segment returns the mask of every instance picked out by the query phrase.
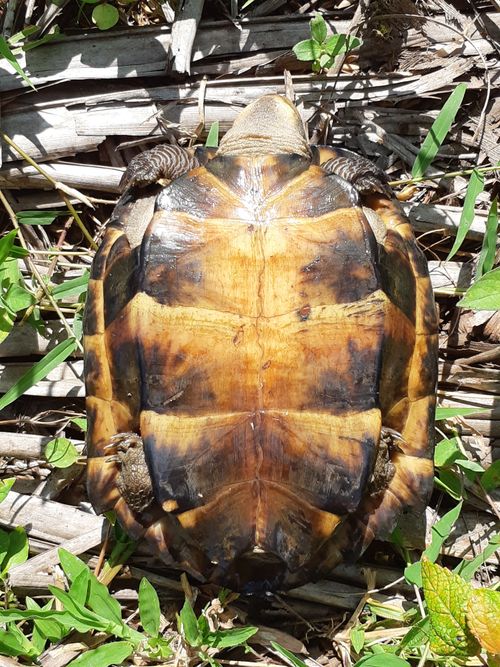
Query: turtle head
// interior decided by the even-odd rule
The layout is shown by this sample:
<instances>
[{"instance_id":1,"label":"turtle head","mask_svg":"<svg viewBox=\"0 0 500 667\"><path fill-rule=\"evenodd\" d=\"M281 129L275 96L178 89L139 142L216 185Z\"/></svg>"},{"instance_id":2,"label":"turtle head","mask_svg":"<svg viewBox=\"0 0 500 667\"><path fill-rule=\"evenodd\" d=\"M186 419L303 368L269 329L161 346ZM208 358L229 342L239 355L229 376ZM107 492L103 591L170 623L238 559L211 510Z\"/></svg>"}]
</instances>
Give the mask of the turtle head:
<instances>
[{"instance_id":1,"label":"turtle head","mask_svg":"<svg viewBox=\"0 0 500 667\"><path fill-rule=\"evenodd\" d=\"M309 158L311 153L300 115L294 105L286 98L276 94L272 94L263 96L246 107L236 118L232 127L221 140L217 155L228 156L247 156L285 154L294 154Z\"/></svg>"}]
</instances>

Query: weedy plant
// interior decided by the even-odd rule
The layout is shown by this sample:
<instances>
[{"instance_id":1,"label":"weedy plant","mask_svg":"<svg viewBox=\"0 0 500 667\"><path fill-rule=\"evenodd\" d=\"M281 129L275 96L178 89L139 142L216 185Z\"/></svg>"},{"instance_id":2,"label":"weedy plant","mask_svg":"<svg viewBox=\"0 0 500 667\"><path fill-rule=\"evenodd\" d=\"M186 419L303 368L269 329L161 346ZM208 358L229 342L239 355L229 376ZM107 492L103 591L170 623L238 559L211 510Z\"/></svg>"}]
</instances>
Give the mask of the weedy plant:
<instances>
[{"instance_id":1,"label":"weedy plant","mask_svg":"<svg viewBox=\"0 0 500 667\"><path fill-rule=\"evenodd\" d=\"M311 38L299 42L293 47L293 51L298 60L312 62L311 68L314 73L319 73L332 67L336 57L340 54L347 52L357 47L361 44L361 40L356 37L344 34L335 34L327 37L327 25L324 19L320 14L316 14L310 22L310 28Z\"/></svg>"}]
</instances>

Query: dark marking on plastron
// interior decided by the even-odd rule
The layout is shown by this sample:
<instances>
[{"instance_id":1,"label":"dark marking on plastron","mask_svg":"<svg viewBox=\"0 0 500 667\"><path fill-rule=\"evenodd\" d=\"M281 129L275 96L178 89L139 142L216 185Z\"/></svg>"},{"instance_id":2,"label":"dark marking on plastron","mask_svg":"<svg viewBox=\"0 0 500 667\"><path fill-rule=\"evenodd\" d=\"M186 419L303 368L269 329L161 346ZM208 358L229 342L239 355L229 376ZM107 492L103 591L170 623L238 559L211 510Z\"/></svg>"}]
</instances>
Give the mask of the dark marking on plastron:
<instances>
[{"instance_id":1,"label":"dark marking on plastron","mask_svg":"<svg viewBox=\"0 0 500 667\"><path fill-rule=\"evenodd\" d=\"M128 243L125 237L120 237L110 250L109 259L103 286L104 314L105 327L109 326L133 297L136 291L136 265L137 253L129 249Z\"/></svg>"},{"instance_id":2,"label":"dark marking on plastron","mask_svg":"<svg viewBox=\"0 0 500 667\"><path fill-rule=\"evenodd\" d=\"M434 335L435 340L435 344L428 344L426 351L422 356L419 377L419 392L412 398L423 398L434 392L436 388L438 365L438 347L437 334Z\"/></svg>"},{"instance_id":3,"label":"dark marking on plastron","mask_svg":"<svg viewBox=\"0 0 500 667\"><path fill-rule=\"evenodd\" d=\"M380 247L380 257L379 268L383 289L390 299L407 317L411 323L415 325L416 283L414 274L409 259L403 255L400 251L392 248L386 245L386 248Z\"/></svg>"},{"instance_id":4,"label":"dark marking on plastron","mask_svg":"<svg viewBox=\"0 0 500 667\"><path fill-rule=\"evenodd\" d=\"M84 360L84 371L86 390L87 395L94 396L99 396L99 390L101 383L101 379L103 371L103 366L101 361L98 356L94 351L87 348L85 351Z\"/></svg>"},{"instance_id":5,"label":"dark marking on plastron","mask_svg":"<svg viewBox=\"0 0 500 667\"><path fill-rule=\"evenodd\" d=\"M83 320L83 332L84 336L91 336L99 333L98 328L99 317L98 314L102 306L101 299L97 297L96 290L97 292L96 286L91 286L88 290Z\"/></svg>"},{"instance_id":6,"label":"dark marking on plastron","mask_svg":"<svg viewBox=\"0 0 500 667\"><path fill-rule=\"evenodd\" d=\"M138 362L137 344L135 340L111 341L108 340L108 354L110 361L112 387L114 398L128 405L132 409L138 410L139 404L139 396L140 372Z\"/></svg>"},{"instance_id":7,"label":"dark marking on plastron","mask_svg":"<svg viewBox=\"0 0 500 667\"><path fill-rule=\"evenodd\" d=\"M380 380L380 402L383 415L387 412L398 402L408 395L408 382L411 360L413 355L415 340L413 336L409 339L394 339L390 337L386 338L383 345L383 367Z\"/></svg>"},{"instance_id":8,"label":"dark marking on plastron","mask_svg":"<svg viewBox=\"0 0 500 667\"><path fill-rule=\"evenodd\" d=\"M304 407L308 409L319 409L326 408L331 409L336 415L355 411L368 410L378 406L378 389L380 374L381 351L377 348L365 347L353 340L349 340L347 348L349 353L345 363L346 369L334 370L335 360L332 358L332 368L322 373L318 383L313 389L313 396L310 402Z\"/></svg>"},{"instance_id":9,"label":"dark marking on plastron","mask_svg":"<svg viewBox=\"0 0 500 667\"><path fill-rule=\"evenodd\" d=\"M375 248L371 248L370 238L366 233L365 238L357 239L348 232L338 229L334 241L326 246L323 253L301 268L302 283L325 284L331 293L335 303L347 303L356 301L364 298L378 289L379 283L377 272L375 267L376 253Z\"/></svg>"}]
</instances>

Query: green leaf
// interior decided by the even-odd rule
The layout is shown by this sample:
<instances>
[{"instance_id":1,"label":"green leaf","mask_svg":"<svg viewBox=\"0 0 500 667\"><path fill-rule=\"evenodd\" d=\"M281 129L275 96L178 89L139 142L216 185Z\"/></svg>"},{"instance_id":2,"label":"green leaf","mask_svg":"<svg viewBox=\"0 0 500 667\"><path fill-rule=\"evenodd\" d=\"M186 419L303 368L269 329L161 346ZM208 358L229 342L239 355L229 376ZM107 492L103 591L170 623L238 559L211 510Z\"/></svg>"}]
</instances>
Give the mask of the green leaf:
<instances>
[{"instance_id":1,"label":"green leaf","mask_svg":"<svg viewBox=\"0 0 500 667\"><path fill-rule=\"evenodd\" d=\"M170 647L169 641L161 637L149 637L147 640L146 645L150 659L162 660L170 658L174 653Z\"/></svg>"},{"instance_id":2,"label":"green leaf","mask_svg":"<svg viewBox=\"0 0 500 667\"><path fill-rule=\"evenodd\" d=\"M434 462L436 467L450 466L455 460L463 455L459 447L457 436L449 439L444 439L437 443L434 454Z\"/></svg>"},{"instance_id":3,"label":"green leaf","mask_svg":"<svg viewBox=\"0 0 500 667\"><path fill-rule=\"evenodd\" d=\"M27 308L35 302L35 298L31 293L26 290L26 288L19 284L11 284L4 298L5 303L12 311L16 313Z\"/></svg>"},{"instance_id":4,"label":"green leaf","mask_svg":"<svg viewBox=\"0 0 500 667\"><path fill-rule=\"evenodd\" d=\"M473 414L477 414L485 412L490 410L491 408L474 407L470 406L456 407L445 407L437 406L436 409L435 417L437 421L452 418L458 416L467 416Z\"/></svg>"},{"instance_id":5,"label":"green leaf","mask_svg":"<svg viewBox=\"0 0 500 667\"><path fill-rule=\"evenodd\" d=\"M473 634L480 643L482 647L495 656L500 654L500 635L499 631L500 617L500 592L482 588L484 589L473 590L468 602L467 613L467 624Z\"/></svg>"},{"instance_id":6,"label":"green leaf","mask_svg":"<svg viewBox=\"0 0 500 667\"><path fill-rule=\"evenodd\" d=\"M11 657L24 656L31 658L35 658L38 654L35 648L14 624L7 630L0 630L0 655L13 656Z\"/></svg>"},{"instance_id":7,"label":"green leaf","mask_svg":"<svg viewBox=\"0 0 500 667\"><path fill-rule=\"evenodd\" d=\"M92 12L92 20L100 30L107 30L116 25L119 19L119 13L116 7L107 3L96 5Z\"/></svg>"},{"instance_id":8,"label":"green leaf","mask_svg":"<svg viewBox=\"0 0 500 667\"><path fill-rule=\"evenodd\" d=\"M375 655L366 657L356 662L354 667L411 667L410 663L405 660L404 659L392 654L383 652L383 654Z\"/></svg>"},{"instance_id":9,"label":"green leaf","mask_svg":"<svg viewBox=\"0 0 500 667\"><path fill-rule=\"evenodd\" d=\"M157 637L159 633L160 623L160 605L158 596L156 590L146 578L142 578L139 588L139 612L141 623L145 631L152 637Z\"/></svg>"},{"instance_id":10,"label":"green leaf","mask_svg":"<svg viewBox=\"0 0 500 667\"><path fill-rule=\"evenodd\" d=\"M332 57L325 53L320 56L319 60L319 64L320 68L325 69L327 69L331 67L333 63L333 59Z\"/></svg>"},{"instance_id":11,"label":"green leaf","mask_svg":"<svg viewBox=\"0 0 500 667\"><path fill-rule=\"evenodd\" d=\"M56 438L47 443L44 449L44 454L47 462L57 468L65 468L69 467L75 463L79 456L78 452L72 442L66 438Z\"/></svg>"},{"instance_id":12,"label":"green leaf","mask_svg":"<svg viewBox=\"0 0 500 667\"><path fill-rule=\"evenodd\" d=\"M65 575L70 583L72 583L80 573L89 567L79 558L70 552L62 548L61 547L58 551L59 560Z\"/></svg>"},{"instance_id":13,"label":"green leaf","mask_svg":"<svg viewBox=\"0 0 500 667\"><path fill-rule=\"evenodd\" d=\"M447 469L439 469L438 476L434 478L435 486L451 496L454 499L458 501L462 500L465 495L464 493L462 481L458 475L452 471Z\"/></svg>"},{"instance_id":14,"label":"green leaf","mask_svg":"<svg viewBox=\"0 0 500 667\"><path fill-rule=\"evenodd\" d=\"M0 239L0 265L10 256L17 234L17 230L12 230Z\"/></svg>"},{"instance_id":15,"label":"green leaf","mask_svg":"<svg viewBox=\"0 0 500 667\"><path fill-rule=\"evenodd\" d=\"M496 196L491 203L487 218L486 229L476 271L476 275L478 278L482 275L488 272L493 268L495 260L496 247L498 236L498 199Z\"/></svg>"},{"instance_id":16,"label":"green leaf","mask_svg":"<svg viewBox=\"0 0 500 667\"><path fill-rule=\"evenodd\" d=\"M425 645L429 640L430 622L428 617L420 619L417 623L416 622L402 640L400 644L401 649L406 649L416 648Z\"/></svg>"},{"instance_id":17,"label":"green leaf","mask_svg":"<svg viewBox=\"0 0 500 667\"><path fill-rule=\"evenodd\" d=\"M205 143L205 147L218 147L219 139L219 121L217 120L212 123Z\"/></svg>"},{"instance_id":18,"label":"green leaf","mask_svg":"<svg viewBox=\"0 0 500 667\"><path fill-rule=\"evenodd\" d=\"M327 26L325 21L322 15L317 12L314 17L310 21L310 30L312 38L321 44L324 42L327 36Z\"/></svg>"},{"instance_id":19,"label":"green leaf","mask_svg":"<svg viewBox=\"0 0 500 667\"><path fill-rule=\"evenodd\" d=\"M475 213L475 202L478 195L484 190L484 174L473 170L468 185L455 240L451 250L447 258L448 261L453 257L460 247L467 234L474 219Z\"/></svg>"},{"instance_id":20,"label":"green leaf","mask_svg":"<svg viewBox=\"0 0 500 667\"><path fill-rule=\"evenodd\" d=\"M88 651L69 663L68 667L109 667L112 665L120 665L134 652L134 647L131 643L124 641L119 641L101 645L97 648Z\"/></svg>"},{"instance_id":21,"label":"green leaf","mask_svg":"<svg viewBox=\"0 0 500 667\"><path fill-rule=\"evenodd\" d=\"M228 630L219 630L209 635L207 642L211 647L220 649L220 650L245 644L248 639L258 632L258 627L247 626L249 627L226 629Z\"/></svg>"},{"instance_id":22,"label":"green leaf","mask_svg":"<svg viewBox=\"0 0 500 667\"><path fill-rule=\"evenodd\" d=\"M295 45L292 50L298 60L303 61L313 61L318 59L321 55L321 47L315 40L309 39L300 42Z\"/></svg>"},{"instance_id":23,"label":"green leaf","mask_svg":"<svg viewBox=\"0 0 500 667\"><path fill-rule=\"evenodd\" d=\"M58 300L66 299L71 296L78 296L87 291L89 278L89 271L86 270L82 275L76 278L68 280L63 283L52 288L52 295Z\"/></svg>"},{"instance_id":24,"label":"green leaf","mask_svg":"<svg viewBox=\"0 0 500 667\"><path fill-rule=\"evenodd\" d=\"M73 418L69 421L74 424L84 432L88 431L87 430L87 420L86 418L82 418L76 417L77 418Z\"/></svg>"},{"instance_id":25,"label":"green leaf","mask_svg":"<svg viewBox=\"0 0 500 667\"><path fill-rule=\"evenodd\" d=\"M478 310L500 310L500 268L497 268L484 275L469 288L463 298L459 301L457 305L463 308L468 308Z\"/></svg>"},{"instance_id":26,"label":"green leaf","mask_svg":"<svg viewBox=\"0 0 500 667\"><path fill-rule=\"evenodd\" d=\"M69 594L54 586L49 585L50 592L63 604L65 611L80 625L85 625L90 629L98 630L114 634L115 628L112 628L110 622L93 612L87 609L81 604L71 598ZM79 628L75 625L77 629Z\"/></svg>"},{"instance_id":27,"label":"green leaf","mask_svg":"<svg viewBox=\"0 0 500 667\"><path fill-rule=\"evenodd\" d=\"M77 575L69 588L68 593L69 597L75 602L83 606L86 606L89 587L90 571L86 568Z\"/></svg>"},{"instance_id":28,"label":"green leaf","mask_svg":"<svg viewBox=\"0 0 500 667\"><path fill-rule=\"evenodd\" d=\"M291 652L278 643L271 640L271 645L274 650L284 659L284 661L293 667L308 667L306 663Z\"/></svg>"},{"instance_id":29,"label":"green leaf","mask_svg":"<svg viewBox=\"0 0 500 667\"><path fill-rule=\"evenodd\" d=\"M361 44L361 40L353 36L342 34L334 34L327 39L323 45L326 52L333 58L339 54L356 48Z\"/></svg>"},{"instance_id":30,"label":"green leaf","mask_svg":"<svg viewBox=\"0 0 500 667\"><path fill-rule=\"evenodd\" d=\"M199 645L201 639L198 627L198 622L190 603L188 599L186 599L179 615L179 618L181 626L179 630L184 637L186 641L190 646L194 647Z\"/></svg>"},{"instance_id":31,"label":"green leaf","mask_svg":"<svg viewBox=\"0 0 500 667\"><path fill-rule=\"evenodd\" d=\"M471 580L475 573L481 566L485 562L500 549L500 533L495 533L490 539L487 545L478 556L469 561L463 560L453 571L467 581Z\"/></svg>"},{"instance_id":32,"label":"green leaf","mask_svg":"<svg viewBox=\"0 0 500 667\"><path fill-rule=\"evenodd\" d=\"M6 59L26 83L34 90L36 90L35 86L32 83L21 67L16 59L4 37L0 36L0 56Z\"/></svg>"},{"instance_id":33,"label":"green leaf","mask_svg":"<svg viewBox=\"0 0 500 667\"><path fill-rule=\"evenodd\" d=\"M446 101L429 131L424 141L416 158L412 171L412 178L418 178L422 177L433 160L450 129L461 104L467 88L466 84L462 83L457 86Z\"/></svg>"},{"instance_id":34,"label":"green leaf","mask_svg":"<svg viewBox=\"0 0 500 667\"><path fill-rule=\"evenodd\" d=\"M0 481L0 503L4 501L10 491L17 478L13 477L11 478L6 478Z\"/></svg>"},{"instance_id":35,"label":"green leaf","mask_svg":"<svg viewBox=\"0 0 500 667\"><path fill-rule=\"evenodd\" d=\"M0 410L3 409L22 395L32 386L44 378L50 372L67 358L76 349L76 343L75 339L67 339L60 343L54 348L42 359L26 372L4 395L0 400Z\"/></svg>"},{"instance_id":36,"label":"green leaf","mask_svg":"<svg viewBox=\"0 0 500 667\"><path fill-rule=\"evenodd\" d=\"M357 625L351 629L350 634L350 639L351 645L354 651L359 654L363 648L365 641L365 632L363 626Z\"/></svg>"},{"instance_id":37,"label":"green leaf","mask_svg":"<svg viewBox=\"0 0 500 667\"><path fill-rule=\"evenodd\" d=\"M1 566L2 571L0 576L3 578L8 572L11 567L23 563L28 559L29 553L29 542L25 531L23 527L19 526L9 532L9 536L6 554L4 556Z\"/></svg>"},{"instance_id":38,"label":"green leaf","mask_svg":"<svg viewBox=\"0 0 500 667\"><path fill-rule=\"evenodd\" d=\"M90 590L88 606L102 617L118 625L124 625L122 619L120 603L111 595L107 587L102 583L92 574L90 576ZM136 633L132 633L134 637L134 642L137 637Z\"/></svg>"},{"instance_id":39,"label":"green leaf","mask_svg":"<svg viewBox=\"0 0 500 667\"><path fill-rule=\"evenodd\" d=\"M430 545L423 551L422 560L426 558L428 562L434 562L440 554L441 547L450 534L460 514L463 503L459 502L453 509L448 512L432 526L431 532L432 534ZM405 568L404 574L407 581L420 587L422 586L422 562L417 562Z\"/></svg>"},{"instance_id":40,"label":"green leaf","mask_svg":"<svg viewBox=\"0 0 500 667\"><path fill-rule=\"evenodd\" d=\"M61 640L69 631L64 628L61 624L54 620L49 618L50 619L40 619L34 620L34 626L43 639L43 646L45 645L46 641L57 642ZM42 608L33 599L26 595L25 601L28 610L41 610L52 611L52 599Z\"/></svg>"},{"instance_id":41,"label":"green leaf","mask_svg":"<svg viewBox=\"0 0 500 667\"><path fill-rule=\"evenodd\" d=\"M430 640L431 649L439 655L465 657L475 655L479 652L479 645L468 629L466 621L466 614L467 604L472 591L470 584L466 583L462 578L446 569L424 559L422 566L422 575L423 587L431 625Z\"/></svg>"},{"instance_id":42,"label":"green leaf","mask_svg":"<svg viewBox=\"0 0 500 667\"><path fill-rule=\"evenodd\" d=\"M469 471L475 473L483 473L484 469L479 463L470 460L466 458L460 458L455 461L456 466L464 470L465 471Z\"/></svg>"},{"instance_id":43,"label":"green leaf","mask_svg":"<svg viewBox=\"0 0 500 667\"><path fill-rule=\"evenodd\" d=\"M34 210L33 210L17 211L16 216L20 224L29 225L49 225L53 223L56 218L62 215L68 215L67 211Z\"/></svg>"},{"instance_id":44,"label":"green leaf","mask_svg":"<svg viewBox=\"0 0 500 667\"><path fill-rule=\"evenodd\" d=\"M500 458L491 464L485 471L481 479L481 484L483 488L487 493L499 487L500 485Z\"/></svg>"}]
</instances>

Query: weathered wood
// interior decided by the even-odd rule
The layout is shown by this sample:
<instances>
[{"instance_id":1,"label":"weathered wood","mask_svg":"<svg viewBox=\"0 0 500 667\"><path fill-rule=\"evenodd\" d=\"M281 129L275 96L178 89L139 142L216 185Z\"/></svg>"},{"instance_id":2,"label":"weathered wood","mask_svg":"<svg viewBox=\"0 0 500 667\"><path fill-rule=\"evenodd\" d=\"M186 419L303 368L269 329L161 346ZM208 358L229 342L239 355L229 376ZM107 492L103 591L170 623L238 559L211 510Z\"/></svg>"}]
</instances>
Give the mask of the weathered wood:
<instances>
[{"instance_id":1,"label":"weathered wood","mask_svg":"<svg viewBox=\"0 0 500 667\"><path fill-rule=\"evenodd\" d=\"M54 439L53 436L43 436L39 435L10 432L0 432L0 457L24 459L38 459L42 458L45 445L49 442ZM71 440L80 452L83 450L84 442L80 440Z\"/></svg>"},{"instance_id":2,"label":"weathered wood","mask_svg":"<svg viewBox=\"0 0 500 667\"><path fill-rule=\"evenodd\" d=\"M83 374L83 361L74 361L61 364L53 370L41 381L26 391L23 395L71 397L84 397L84 389L82 380ZM0 392L6 392L26 371L32 367L32 363L20 362L22 363L0 364Z\"/></svg>"},{"instance_id":3,"label":"weathered wood","mask_svg":"<svg viewBox=\"0 0 500 667\"><path fill-rule=\"evenodd\" d=\"M163 77L168 68L168 53L171 47L171 33L169 28L141 27L141 30L128 30L109 33L94 33L66 38L63 42L44 45L19 56L19 64L26 70L35 85L57 80L88 80L96 78ZM234 55L255 51L289 50L299 41L306 38L309 33L308 23L311 17L306 14L301 16L287 17L265 17L261 19L244 19L239 22L240 29L229 21L224 21L200 24L193 46L191 61L191 73L200 74L198 67L206 58L222 60ZM481 36L474 25L469 36L475 47L470 42L458 39L455 31L439 28L440 41L430 47L429 40L422 38L421 30L410 30L407 48L421 49L423 44L434 52L454 46L454 54L477 57L476 47L484 56L492 52L492 44ZM25 87L25 82L3 60L0 64L0 92ZM351 21L344 19L335 19L326 15L329 32L346 32ZM487 18L493 25L500 26L499 16L495 13L487 13ZM436 16L437 20L446 21L445 16ZM116 53L120 53L120 58L116 59Z\"/></svg>"},{"instance_id":4,"label":"weathered wood","mask_svg":"<svg viewBox=\"0 0 500 667\"><path fill-rule=\"evenodd\" d=\"M119 168L106 166L83 164L72 162L54 162L52 163L44 163L43 167L46 172L55 179L62 182L66 185L80 189L90 189L104 192L119 193L119 183L124 170ZM19 163L0 170L0 187L5 188L46 188L50 186L45 178L33 167Z\"/></svg>"},{"instance_id":5,"label":"weathered wood","mask_svg":"<svg viewBox=\"0 0 500 667\"><path fill-rule=\"evenodd\" d=\"M202 13L204 4L204 0L185 0L180 12L172 27L171 44L171 50L174 61L173 68L176 72L190 74L190 68L193 46L198 26Z\"/></svg>"}]
</instances>

